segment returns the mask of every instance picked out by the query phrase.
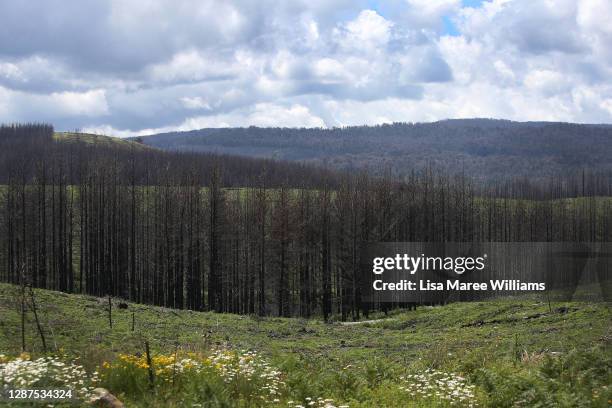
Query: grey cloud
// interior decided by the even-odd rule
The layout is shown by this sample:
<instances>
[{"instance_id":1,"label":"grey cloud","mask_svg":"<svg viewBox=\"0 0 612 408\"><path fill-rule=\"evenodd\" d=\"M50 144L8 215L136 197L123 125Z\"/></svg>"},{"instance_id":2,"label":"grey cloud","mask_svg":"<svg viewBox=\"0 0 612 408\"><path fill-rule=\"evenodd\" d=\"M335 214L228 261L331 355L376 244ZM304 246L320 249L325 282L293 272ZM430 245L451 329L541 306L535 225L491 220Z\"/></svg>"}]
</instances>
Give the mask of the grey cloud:
<instances>
[{"instance_id":1,"label":"grey cloud","mask_svg":"<svg viewBox=\"0 0 612 408\"><path fill-rule=\"evenodd\" d=\"M59 92L67 90L76 91L83 91L91 88L91 81L82 81L76 73L61 60L43 57L35 55L22 58L16 58L0 59L0 85L11 89L35 93L46 93Z\"/></svg>"},{"instance_id":2,"label":"grey cloud","mask_svg":"<svg viewBox=\"0 0 612 408\"><path fill-rule=\"evenodd\" d=\"M0 71L0 86L32 94L72 91L86 92L91 89L106 89L107 113L96 118L89 115L81 121L93 125L107 124L124 129L152 128L178 122L195 113L218 114L246 108L249 104L273 102L275 98L322 94L331 98L365 100L390 97L420 98L423 90L417 85L397 82L397 78L388 77L390 60L382 63L380 72L359 73L370 76L364 84L355 84L350 81L328 84L313 75L311 62L323 57L346 58L335 45L332 36L334 29L357 17L366 5L366 1L333 1L257 2L243 1L223 2L190 0L181 2L165 1L148 2L94 0L90 2L50 0L27 2L3 2L0 6L0 64L6 64L7 72ZM284 49L294 60L281 78L274 58ZM399 36L391 36L396 47L403 40L407 44L420 36L417 30L407 30L398 26ZM52 119L60 126L72 126L80 119L76 113L71 119L61 115ZM205 100L204 108L185 105L185 98ZM378 53L387 53L386 44L380 43ZM247 56L239 60L235 54L243 52ZM38 67L30 61L43 61ZM13 101L23 101L13 95Z\"/></svg>"},{"instance_id":3,"label":"grey cloud","mask_svg":"<svg viewBox=\"0 0 612 408\"><path fill-rule=\"evenodd\" d=\"M49 120L59 128L102 127L130 130L173 127L200 116L207 125L218 118L240 124L262 111L257 106L276 108L288 118L296 115L310 124L310 113L330 124L345 123L345 119L333 118L336 114L351 121L411 120L407 113L417 112L422 117L465 115L458 106L466 105L464 95L476 95L468 103L477 107L472 112L488 112L489 106L478 98L479 92L469 89L463 92L461 86L494 86L496 92L527 96L536 91L522 88L529 71L559 72L571 77L565 87L549 87L544 96L561 100L563 109L575 109L577 117L606 117L611 96L605 84L610 79L610 68L603 60L612 54L604 45L609 32L600 27L594 35L580 31L600 26L593 15L578 25L574 0L560 0L557 8L551 9L545 1L485 2L486 7L499 7L498 13L479 12L478 18L458 17L462 45L473 50L476 63L441 47L445 41L441 19L444 13L458 13L458 0L430 3L424 0L393 0L372 3L366 0L297 0L293 1L207 0L94 0L0 1L0 121L29 120ZM584 38L597 38L597 54L594 50ZM573 89L600 86L596 90L586 89L571 94ZM340 109L352 109L365 115L344 112ZM308 114L304 114L296 105L308 108ZM592 110L588 115L584 111L580 104ZM368 10L376 3L379 11Z\"/></svg>"},{"instance_id":4,"label":"grey cloud","mask_svg":"<svg viewBox=\"0 0 612 408\"><path fill-rule=\"evenodd\" d=\"M436 50L429 47L415 50L404 59L403 63L399 68L399 78L405 82L429 83L438 82L447 82L452 81L453 77L451 69L447 63Z\"/></svg>"},{"instance_id":5,"label":"grey cloud","mask_svg":"<svg viewBox=\"0 0 612 408\"><path fill-rule=\"evenodd\" d=\"M606 68L595 62L589 61L581 61L576 64L574 69L582 78L586 83L594 85L601 83L609 82L610 78L611 70Z\"/></svg>"},{"instance_id":6,"label":"grey cloud","mask_svg":"<svg viewBox=\"0 0 612 408\"><path fill-rule=\"evenodd\" d=\"M576 20L577 10L577 2L573 0L560 0L554 2L539 0L531 1L517 1L506 3L500 3L500 10L490 20L480 21L476 27L467 27L467 34L478 40L481 37L493 37L497 45L511 44L523 52L533 54L541 54L553 52L557 52L573 54L587 52L589 48L589 43L582 35Z\"/></svg>"},{"instance_id":7,"label":"grey cloud","mask_svg":"<svg viewBox=\"0 0 612 408\"><path fill-rule=\"evenodd\" d=\"M305 95L309 94L320 95L324 95L340 99L349 99L359 101L369 101L391 97L411 99L420 99L423 94L423 87L416 85L404 85L382 81L359 87L348 84L324 84L317 82L303 82L295 89L295 95Z\"/></svg>"},{"instance_id":8,"label":"grey cloud","mask_svg":"<svg viewBox=\"0 0 612 408\"><path fill-rule=\"evenodd\" d=\"M242 5L238 8L229 2L195 1L172 2L110 1L52 0L48 1L2 2L0 6L0 54L22 56L37 54L62 56L79 68L92 71L126 72L139 70L148 64L162 61L170 57L176 52L188 47L199 47L203 48L237 44L258 36L261 25L256 8ZM243 16L241 12L248 12L249 16Z\"/></svg>"},{"instance_id":9,"label":"grey cloud","mask_svg":"<svg viewBox=\"0 0 612 408\"><path fill-rule=\"evenodd\" d=\"M562 20L541 21L540 19L532 18L521 20L520 24L507 28L503 34L509 41L513 42L522 50L531 53L538 54L551 52L555 51L574 54L584 52L588 50L587 44L579 39L576 33L571 31L561 31L556 28L569 26Z\"/></svg>"},{"instance_id":10,"label":"grey cloud","mask_svg":"<svg viewBox=\"0 0 612 408\"><path fill-rule=\"evenodd\" d=\"M191 48L220 50L240 46L247 46L263 50L272 50L283 43L290 43L295 37L281 35L289 32L302 14L310 15L326 28L334 24L338 15L352 10L349 15L355 14L365 2L361 1L307 1L279 2L264 0L256 2L245 0L224 1L204 0L162 1L143 2L135 0L34 0L23 2L8 1L0 3L0 54L20 57L37 54L61 56L70 60L74 65L86 70L115 72L138 71L148 64L162 62L182 50Z\"/></svg>"},{"instance_id":11,"label":"grey cloud","mask_svg":"<svg viewBox=\"0 0 612 408\"><path fill-rule=\"evenodd\" d=\"M450 68L446 62L439 55L435 54L418 64L418 69L416 70L417 78L424 82L447 82L452 80L453 76Z\"/></svg>"}]
</instances>

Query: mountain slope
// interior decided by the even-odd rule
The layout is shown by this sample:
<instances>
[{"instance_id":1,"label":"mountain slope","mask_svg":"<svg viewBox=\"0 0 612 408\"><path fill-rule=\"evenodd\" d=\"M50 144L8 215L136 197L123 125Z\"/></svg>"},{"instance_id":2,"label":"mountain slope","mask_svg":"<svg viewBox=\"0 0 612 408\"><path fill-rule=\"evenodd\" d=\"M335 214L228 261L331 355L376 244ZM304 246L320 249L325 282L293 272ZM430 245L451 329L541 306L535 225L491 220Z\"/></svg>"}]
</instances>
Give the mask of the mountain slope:
<instances>
[{"instance_id":1,"label":"mountain slope","mask_svg":"<svg viewBox=\"0 0 612 408\"><path fill-rule=\"evenodd\" d=\"M82 143L90 145L100 146L114 148L124 148L128 149L133 147L138 150L149 150L153 147L138 142L134 140L130 140L109 136L86 133L70 132L55 132L53 135L53 140L57 142L66 143Z\"/></svg>"},{"instance_id":2,"label":"mountain slope","mask_svg":"<svg viewBox=\"0 0 612 408\"><path fill-rule=\"evenodd\" d=\"M402 173L431 166L453 172L463 172L476 178L493 180L512 176L549 177L560 173L580 171L586 168L601 171L612 171L612 126L545 122L514 122L502 120L466 119L462 120L449 120L431 123L401 124L322 129L262 128L221 128L159 134L141 138L145 144L169 150L217 152L259 157L272 157L281 159L303 161L347 169L368 167L377 170L391 168Z\"/></svg>"}]
</instances>

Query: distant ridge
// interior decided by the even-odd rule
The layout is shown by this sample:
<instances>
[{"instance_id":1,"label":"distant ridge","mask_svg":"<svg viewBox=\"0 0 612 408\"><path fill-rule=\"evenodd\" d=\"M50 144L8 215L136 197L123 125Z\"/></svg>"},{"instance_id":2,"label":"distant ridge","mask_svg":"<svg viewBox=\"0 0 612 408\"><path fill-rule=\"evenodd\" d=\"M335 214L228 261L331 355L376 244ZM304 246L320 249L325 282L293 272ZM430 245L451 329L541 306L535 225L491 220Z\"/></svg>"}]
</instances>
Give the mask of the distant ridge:
<instances>
[{"instance_id":1,"label":"distant ridge","mask_svg":"<svg viewBox=\"0 0 612 408\"><path fill-rule=\"evenodd\" d=\"M511 177L549 178L564 173L586 170L612 172L612 126L604 124L581 124L558 122L517 122L506 120L480 119L452 119L429 123L398 123L373 126L355 126L339 128L209 128L184 132L171 132L143 137L142 141L147 145L169 150L213 152L301 161L343 169L368 168L372 170L393 169L401 174L431 166L451 172L462 172L478 179L495 180Z\"/></svg>"}]
</instances>

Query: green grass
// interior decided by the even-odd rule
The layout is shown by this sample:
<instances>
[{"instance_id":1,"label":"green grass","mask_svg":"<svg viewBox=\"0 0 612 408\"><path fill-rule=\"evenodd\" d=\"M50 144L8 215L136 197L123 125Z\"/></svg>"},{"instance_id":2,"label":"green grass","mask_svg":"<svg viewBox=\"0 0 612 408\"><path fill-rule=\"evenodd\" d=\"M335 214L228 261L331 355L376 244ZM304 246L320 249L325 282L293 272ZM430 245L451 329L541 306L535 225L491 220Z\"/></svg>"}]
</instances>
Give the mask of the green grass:
<instances>
[{"instance_id":1,"label":"green grass","mask_svg":"<svg viewBox=\"0 0 612 408\"><path fill-rule=\"evenodd\" d=\"M543 299L532 297L502 299L485 302L459 303L436 307L421 307L415 311L396 311L374 323L348 325L293 318L268 318L176 310L133 304L126 309L113 308L113 328L109 328L106 299L40 290L35 291L42 324L50 347L80 358L87 370L93 370L105 361L115 361L118 353L131 354L144 353L144 340L149 341L154 355L171 354L177 350L209 353L211 349L222 347L257 350L273 365L282 371L286 385L279 406L288 406L287 401L302 401L307 396L328 398L351 407L416 406L448 406L442 402L414 396L403 390L401 376L430 368L464 376L475 387L478 406L607 406L612 396L612 354L610 348L612 330L610 310L606 304L570 302L549 304ZM21 351L18 288L0 284L0 354L17 355ZM144 398L135 391L123 389L115 383L104 383L130 406L179 406L191 388L182 389L183 396L160 389ZM28 313L26 325L26 347L35 354L42 352L32 314ZM229 404L251 406L226 396ZM135 317L135 331L131 331L133 312Z\"/></svg>"}]
</instances>

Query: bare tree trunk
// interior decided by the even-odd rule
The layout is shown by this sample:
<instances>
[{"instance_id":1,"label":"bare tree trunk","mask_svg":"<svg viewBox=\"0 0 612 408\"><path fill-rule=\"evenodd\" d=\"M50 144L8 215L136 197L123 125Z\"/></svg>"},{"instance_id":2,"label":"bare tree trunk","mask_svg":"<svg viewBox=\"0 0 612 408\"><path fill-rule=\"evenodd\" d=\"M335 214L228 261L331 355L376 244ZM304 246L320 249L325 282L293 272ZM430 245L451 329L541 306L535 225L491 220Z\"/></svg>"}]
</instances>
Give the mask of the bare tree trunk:
<instances>
[{"instance_id":1,"label":"bare tree trunk","mask_svg":"<svg viewBox=\"0 0 612 408\"><path fill-rule=\"evenodd\" d=\"M31 306L35 319L36 327L37 325L37 330L40 336L42 345L43 347L43 351L46 352L47 351L47 347L45 337L38 315L37 310L34 293L32 286L29 286L29 287Z\"/></svg>"},{"instance_id":2,"label":"bare tree trunk","mask_svg":"<svg viewBox=\"0 0 612 408\"><path fill-rule=\"evenodd\" d=\"M111 295L108 295L108 312L109 326L111 330L113 328L112 315L112 302Z\"/></svg>"}]
</instances>

